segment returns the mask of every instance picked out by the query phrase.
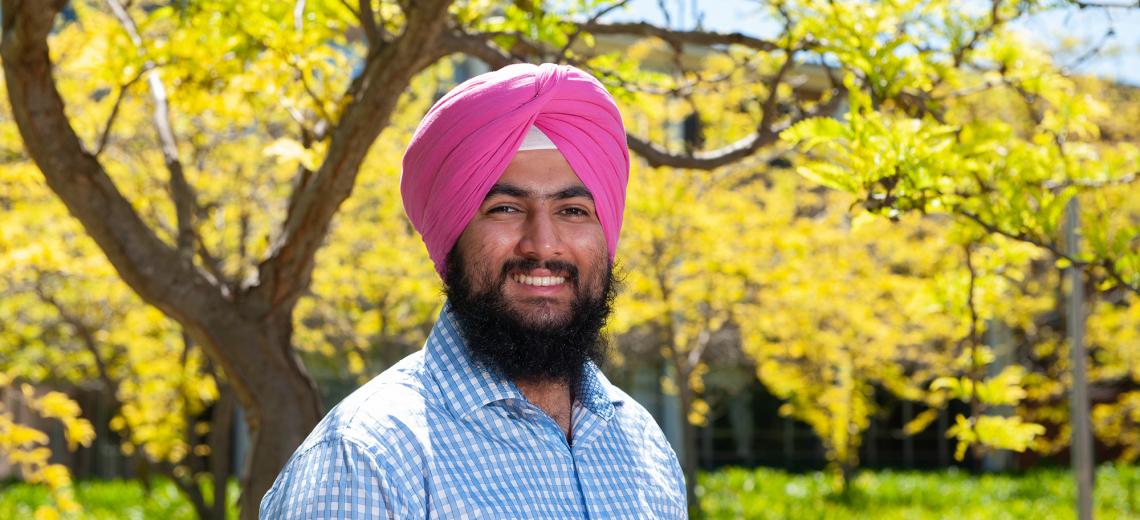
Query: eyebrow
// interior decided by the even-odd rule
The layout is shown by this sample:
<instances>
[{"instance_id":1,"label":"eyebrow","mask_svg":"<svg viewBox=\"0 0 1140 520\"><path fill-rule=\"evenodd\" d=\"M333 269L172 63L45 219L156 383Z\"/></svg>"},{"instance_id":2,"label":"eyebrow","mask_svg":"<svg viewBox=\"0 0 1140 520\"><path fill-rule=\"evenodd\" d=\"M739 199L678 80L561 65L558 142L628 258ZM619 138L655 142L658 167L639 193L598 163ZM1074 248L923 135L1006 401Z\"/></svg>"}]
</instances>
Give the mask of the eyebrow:
<instances>
[{"instance_id":1,"label":"eyebrow","mask_svg":"<svg viewBox=\"0 0 1140 520\"><path fill-rule=\"evenodd\" d=\"M537 196L531 191L509 183L496 183L488 192L484 200L489 199L494 196L499 195L521 198L528 198ZM554 200L561 200L579 197L587 198L591 201L594 200L590 191L583 186L571 186L548 195L544 195L542 198Z\"/></svg>"}]
</instances>

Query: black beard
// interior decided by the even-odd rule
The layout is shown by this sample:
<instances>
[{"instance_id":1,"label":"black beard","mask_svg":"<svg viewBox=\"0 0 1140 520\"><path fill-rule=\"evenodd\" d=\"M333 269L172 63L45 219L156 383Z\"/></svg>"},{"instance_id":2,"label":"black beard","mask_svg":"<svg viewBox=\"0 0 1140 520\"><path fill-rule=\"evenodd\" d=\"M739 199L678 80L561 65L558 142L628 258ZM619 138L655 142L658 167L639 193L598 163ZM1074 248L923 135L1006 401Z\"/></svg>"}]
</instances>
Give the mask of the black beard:
<instances>
[{"instance_id":1,"label":"black beard","mask_svg":"<svg viewBox=\"0 0 1140 520\"><path fill-rule=\"evenodd\" d=\"M447 258L445 282L445 290L464 339L473 359L485 367L513 381L548 382L563 382L577 395L587 360L601 366L605 360L608 343L601 332L611 311L617 285L611 264L605 270L601 294L589 294L588 284L579 279L577 267L563 262L541 262L519 259L506 262L494 283L483 283L488 289L475 294L465 260L457 248L453 248ZM576 295L565 323L548 323L537 325L525 322L510 307L503 294L509 271L517 269L529 270L540 266L559 272L567 273L567 282L572 284Z\"/></svg>"}]
</instances>

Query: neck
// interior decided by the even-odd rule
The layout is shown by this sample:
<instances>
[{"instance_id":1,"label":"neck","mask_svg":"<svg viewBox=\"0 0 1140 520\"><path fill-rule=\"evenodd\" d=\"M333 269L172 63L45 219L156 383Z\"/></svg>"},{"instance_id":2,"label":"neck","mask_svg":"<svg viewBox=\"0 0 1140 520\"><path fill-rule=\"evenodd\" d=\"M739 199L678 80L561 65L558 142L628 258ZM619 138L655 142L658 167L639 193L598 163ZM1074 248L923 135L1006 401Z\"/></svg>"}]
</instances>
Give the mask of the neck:
<instances>
[{"instance_id":1,"label":"neck","mask_svg":"<svg viewBox=\"0 0 1140 520\"><path fill-rule=\"evenodd\" d=\"M541 409L555 421L568 441L571 439L571 421L573 397L568 384L560 381L552 381L516 380L515 384L523 394L528 401Z\"/></svg>"}]
</instances>

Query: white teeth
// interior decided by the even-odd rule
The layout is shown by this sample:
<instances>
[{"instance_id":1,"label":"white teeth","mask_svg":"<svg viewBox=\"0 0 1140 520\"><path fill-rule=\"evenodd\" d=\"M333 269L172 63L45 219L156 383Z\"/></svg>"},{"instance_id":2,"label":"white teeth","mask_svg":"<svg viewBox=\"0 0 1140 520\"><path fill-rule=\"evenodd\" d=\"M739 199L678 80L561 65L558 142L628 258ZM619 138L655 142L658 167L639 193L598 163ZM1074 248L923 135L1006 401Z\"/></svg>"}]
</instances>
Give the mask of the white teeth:
<instances>
[{"instance_id":1,"label":"white teeth","mask_svg":"<svg viewBox=\"0 0 1140 520\"><path fill-rule=\"evenodd\" d=\"M534 277L522 275L515 275L511 278L516 282L528 285L537 286L551 286L558 285L564 282L566 278L557 276L545 277Z\"/></svg>"}]
</instances>

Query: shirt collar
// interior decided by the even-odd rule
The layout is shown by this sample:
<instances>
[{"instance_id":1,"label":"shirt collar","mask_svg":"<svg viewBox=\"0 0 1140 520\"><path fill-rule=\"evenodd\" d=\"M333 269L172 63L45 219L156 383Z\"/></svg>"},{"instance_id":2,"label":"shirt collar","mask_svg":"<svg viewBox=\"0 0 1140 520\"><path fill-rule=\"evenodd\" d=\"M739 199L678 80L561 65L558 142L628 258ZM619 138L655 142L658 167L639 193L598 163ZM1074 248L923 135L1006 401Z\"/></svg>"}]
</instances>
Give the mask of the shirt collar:
<instances>
[{"instance_id":1,"label":"shirt collar","mask_svg":"<svg viewBox=\"0 0 1140 520\"><path fill-rule=\"evenodd\" d=\"M480 408L494 402L514 399L525 400L523 394L510 380L474 361L461 335L456 318L451 309L451 304L446 302L425 344L425 367L438 384L440 394L447 406L461 419ZM613 391L611 385L594 363L587 362L576 400L585 408L607 420L614 415L614 406L623 402L620 392Z\"/></svg>"}]
</instances>

